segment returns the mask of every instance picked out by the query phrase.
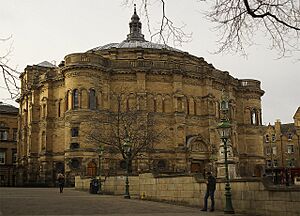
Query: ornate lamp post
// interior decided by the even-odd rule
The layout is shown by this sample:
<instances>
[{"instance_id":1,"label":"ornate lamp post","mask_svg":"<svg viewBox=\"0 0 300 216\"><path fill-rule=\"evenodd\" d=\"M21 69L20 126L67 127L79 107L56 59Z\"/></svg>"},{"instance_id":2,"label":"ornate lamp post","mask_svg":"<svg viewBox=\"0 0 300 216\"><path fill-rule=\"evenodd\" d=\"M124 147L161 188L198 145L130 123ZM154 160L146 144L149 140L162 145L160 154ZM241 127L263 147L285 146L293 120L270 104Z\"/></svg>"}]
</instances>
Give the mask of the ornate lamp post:
<instances>
[{"instance_id":1,"label":"ornate lamp post","mask_svg":"<svg viewBox=\"0 0 300 216\"><path fill-rule=\"evenodd\" d=\"M101 161L104 150L103 146L101 144L97 150L99 159L98 160L98 164L99 170L98 168L99 182L99 189L98 193L100 194L102 193L102 189L101 174Z\"/></svg>"},{"instance_id":2,"label":"ornate lamp post","mask_svg":"<svg viewBox=\"0 0 300 216\"><path fill-rule=\"evenodd\" d=\"M230 138L231 126L227 116L228 115L229 107L228 99L223 96L222 95L222 100L220 106L220 111L221 111L223 115L221 120L217 127L220 138L224 144L225 168L225 174L226 178L225 191L226 203L224 211L225 214L234 214L234 210L232 204L231 194L231 190L229 178L228 165L228 161L227 157L228 151L227 147L228 139Z\"/></svg>"},{"instance_id":3,"label":"ornate lamp post","mask_svg":"<svg viewBox=\"0 0 300 216\"><path fill-rule=\"evenodd\" d=\"M129 199L130 199L129 186L129 181L128 177L129 173L129 165L131 154L132 149L131 148L131 142L130 144L129 140L127 136L125 139L125 141L123 145L124 152L126 157L126 172L125 187L125 191L124 198Z\"/></svg>"}]
</instances>

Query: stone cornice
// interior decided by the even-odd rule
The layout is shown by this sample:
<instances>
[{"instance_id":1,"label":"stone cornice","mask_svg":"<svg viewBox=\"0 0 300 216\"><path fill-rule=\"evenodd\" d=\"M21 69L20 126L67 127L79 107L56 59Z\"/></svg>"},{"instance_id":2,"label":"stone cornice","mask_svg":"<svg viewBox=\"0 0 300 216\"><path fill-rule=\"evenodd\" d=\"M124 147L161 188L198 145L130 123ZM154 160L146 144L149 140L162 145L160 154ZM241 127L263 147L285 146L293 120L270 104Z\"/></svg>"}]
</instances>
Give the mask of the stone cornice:
<instances>
[{"instance_id":1,"label":"stone cornice","mask_svg":"<svg viewBox=\"0 0 300 216\"><path fill-rule=\"evenodd\" d=\"M94 70L103 72L107 72L107 69L109 68L99 65L94 65L86 63L87 64L82 63L84 64L74 64L65 66L61 68L61 72L64 74L65 74L70 71L75 70L80 70L85 69L86 71L86 69L94 71Z\"/></svg>"}]
</instances>

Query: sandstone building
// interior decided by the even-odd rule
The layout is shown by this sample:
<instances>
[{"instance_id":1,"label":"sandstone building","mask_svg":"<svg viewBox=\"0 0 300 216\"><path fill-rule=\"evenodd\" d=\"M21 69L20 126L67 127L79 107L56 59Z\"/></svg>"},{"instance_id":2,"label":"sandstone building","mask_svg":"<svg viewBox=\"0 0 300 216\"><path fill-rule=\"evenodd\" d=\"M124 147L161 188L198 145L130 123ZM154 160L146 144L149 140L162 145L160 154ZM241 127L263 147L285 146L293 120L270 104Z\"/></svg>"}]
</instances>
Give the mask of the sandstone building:
<instances>
[{"instance_id":1,"label":"sandstone building","mask_svg":"<svg viewBox=\"0 0 300 216\"><path fill-rule=\"evenodd\" d=\"M16 182L16 170L17 148L17 140L18 122L17 124L18 109L11 105L5 104L2 102L0 102L0 186L14 186Z\"/></svg>"},{"instance_id":2,"label":"sandstone building","mask_svg":"<svg viewBox=\"0 0 300 216\"><path fill-rule=\"evenodd\" d=\"M285 168L300 168L300 108L299 106L296 112L293 117L295 123L282 124L278 119L273 126L270 124L264 128L264 146L266 158L266 169Z\"/></svg>"},{"instance_id":3,"label":"sandstone building","mask_svg":"<svg viewBox=\"0 0 300 216\"><path fill-rule=\"evenodd\" d=\"M145 40L138 15L135 10L129 25L130 31L125 40L120 43L112 43L83 52L70 54L57 66L44 62L37 65L27 66L22 76L22 89L20 101L19 123L20 133L18 145L19 184L38 182L52 184L58 171L64 171L70 183L74 182L74 175L88 176L95 175L99 166L99 156L96 145L87 141L85 132L92 129L94 117L104 118L110 113L116 111L118 105L112 94L122 94L121 111L136 110L145 118L153 118L158 122L157 127L167 128L168 138L155 144L153 150L136 158L133 163L133 172L144 172L158 170L162 172L201 173L206 169L215 171L222 151L219 150L220 140L215 128L220 119L219 103L223 90L230 98L230 119L232 124L231 149L230 156L235 165L237 177L260 175L265 163L261 131L262 125L261 98L264 92L260 87L260 82L252 79L242 80L232 77L228 72L217 69L203 59L177 49ZM121 157L105 148L101 158L103 172L111 175L124 172ZM145 164L145 158L149 163Z\"/></svg>"}]
</instances>

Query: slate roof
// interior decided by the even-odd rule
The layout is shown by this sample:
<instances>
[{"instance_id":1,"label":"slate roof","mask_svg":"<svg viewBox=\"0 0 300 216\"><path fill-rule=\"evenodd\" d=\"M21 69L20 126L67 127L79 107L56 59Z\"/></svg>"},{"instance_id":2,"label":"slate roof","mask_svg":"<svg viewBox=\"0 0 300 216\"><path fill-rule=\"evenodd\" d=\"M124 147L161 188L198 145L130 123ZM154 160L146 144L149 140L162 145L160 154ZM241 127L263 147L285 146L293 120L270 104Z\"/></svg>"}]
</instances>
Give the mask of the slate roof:
<instances>
[{"instance_id":1,"label":"slate roof","mask_svg":"<svg viewBox=\"0 0 300 216\"><path fill-rule=\"evenodd\" d=\"M55 68L56 66L51 63L47 61L44 61L38 64L37 65L37 66L46 67Z\"/></svg>"},{"instance_id":2,"label":"slate roof","mask_svg":"<svg viewBox=\"0 0 300 216\"><path fill-rule=\"evenodd\" d=\"M282 124L281 127L281 133L283 134L287 134L292 133L292 134L296 133L296 129L294 123L289 123L287 124Z\"/></svg>"},{"instance_id":3,"label":"slate roof","mask_svg":"<svg viewBox=\"0 0 300 216\"><path fill-rule=\"evenodd\" d=\"M18 108L17 108L13 106L8 104L4 104L3 102L0 102L0 113L3 114L18 114Z\"/></svg>"},{"instance_id":4,"label":"slate roof","mask_svg":"<svg viewBox=\"0 0 300 216\"><path fill-rule=\"evenodd\" d=\"M113 48L131 48L156 49L164 49L172 51L182 52L184 52L180 50L163 44L160 44L147 41L124 41L120 43L111 43L101 46L94 48L88 51L96 51L107 50Z\"/></svg>"}]
</instances>

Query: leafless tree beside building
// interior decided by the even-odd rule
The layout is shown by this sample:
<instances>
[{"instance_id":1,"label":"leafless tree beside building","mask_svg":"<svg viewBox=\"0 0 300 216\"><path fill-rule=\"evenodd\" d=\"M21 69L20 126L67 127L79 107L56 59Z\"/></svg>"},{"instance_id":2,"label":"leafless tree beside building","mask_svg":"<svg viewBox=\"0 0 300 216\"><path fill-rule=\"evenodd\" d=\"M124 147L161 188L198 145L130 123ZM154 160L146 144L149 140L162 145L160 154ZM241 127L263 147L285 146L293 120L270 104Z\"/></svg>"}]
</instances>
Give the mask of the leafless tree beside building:
<instances>
[{"instance_id":1,"label":"leafless tree beside building","mask_svg":"<svg viewBox=\"0 0 300 216\"><path fill-rule=\"evenodd\" d=\"M139 159L151 169L151 153L155 151L155 144L159 142L163 138L168 138L165 132L167 128L163 128L159 127L159 123L154 119L152 115L141 110L131 109L128 103L124 98L122 93L111 94L111 98L116 104L116 110L107 112L107 115L103 115L100 117L95 116L90 122L93 129L89 132L85 131L86 136L88 141L93 143L98 149L101 145L104 149L105 153L108 153L121 156L124 160L128 160L131 165L133 160ZM124 147L125 143L129 144L131 149L130 154L127 153Z\"/></svg>"},{"instance_id":2,"label":"leafless tree beside building","mask_svg":"<svg viewBox=\"0 0 300 216\"><path fill-rule=\"evenodd\" d=\"M8 49L3 52L5 53L0 53L0 61L1 77L2 81L3 79L4 86L0 87L8 91L11 97L11 99L15 99L14 100L18 98L20 93L19 78L20 73L14 68L9 65L9 57L11 54L12 50L12 46L10 45ZM6 43L10 43L11 37L12 36L5 38L0 38L0 42L2 46L4 44Z\"/></svg>"},{"instance_id":3,"label":"leafless tree beside building","mask_svg":"<svg viewBox=\"0 0 300 216\"><path fill-rule=\"evenodd\" d=\"M219 46L215 53L226 52L231 51L246 54L245 48L255 43L257 33L266 38L270 41L269 45L271 49L275 49L278 53L280 57L290 55L295 51L299 51L300 21L300 0L294 0L217 0L213 1L199 0L199 8L203 11L206 18L216 24L216 29L220 36L218 40ZM139 2L148 22L148 27L150 30L149 21L149 6L156 3L161 3L161 22L156 32L150 32L152 38L158 36L158 40L165 43L172 42L179 45L191 39L191 35L185 32L182 26L178 26L173 21L172 17L169 17L167 12L168 6L168 2L164 0L155 1L147 0L134 1L132 0L124 0L123 4L128 5Z\"/></svg>"}]
</instances>

